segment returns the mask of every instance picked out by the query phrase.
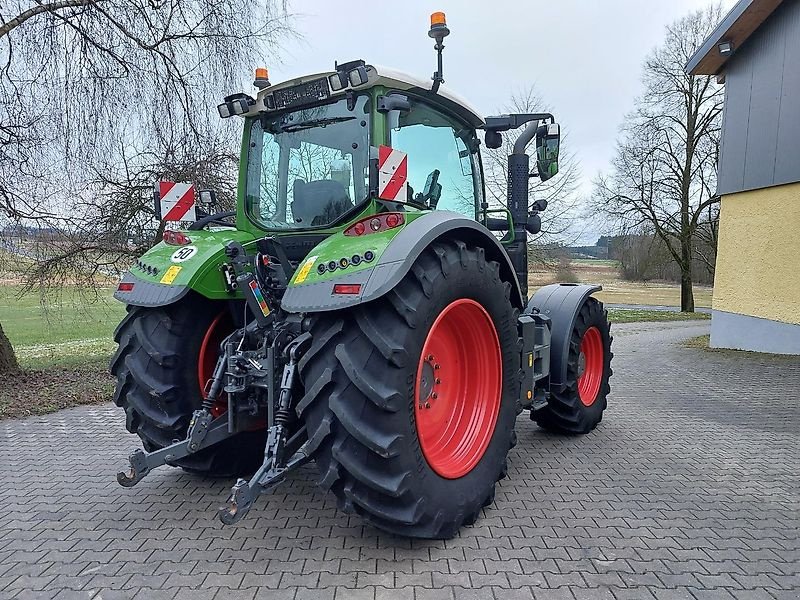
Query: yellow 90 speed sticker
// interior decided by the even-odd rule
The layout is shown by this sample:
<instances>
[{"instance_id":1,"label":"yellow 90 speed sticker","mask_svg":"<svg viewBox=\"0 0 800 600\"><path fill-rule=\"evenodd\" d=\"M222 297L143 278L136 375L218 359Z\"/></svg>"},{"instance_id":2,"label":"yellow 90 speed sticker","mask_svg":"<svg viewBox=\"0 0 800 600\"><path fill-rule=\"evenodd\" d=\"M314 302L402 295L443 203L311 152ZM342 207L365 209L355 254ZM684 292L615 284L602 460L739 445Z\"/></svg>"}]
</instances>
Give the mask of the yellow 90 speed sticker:
<instances>
[{"instance_id":1,"label":"yellow 90 speed sticker","mask_svg":"<svg viewBox=\"0 0 800 600\"><path fill-rule=\"evenodd\" d=\"M299 284L304 282L308 276L314 264L318 257L316 255L308 258L299 269L295 278L295 283Z\"/></svg>"},{"instance_id":2,"label":"yellow 90 speed sticker","mask_svg":"<svg viewBox=\"0 0 800 600\"><path fill-rule=\"evenodd\" d=\"M160 283L165 284L172 284L178 275L182 268L181 266L171 265L166 271L160 281Z\"/></svg>"}]
</instances>

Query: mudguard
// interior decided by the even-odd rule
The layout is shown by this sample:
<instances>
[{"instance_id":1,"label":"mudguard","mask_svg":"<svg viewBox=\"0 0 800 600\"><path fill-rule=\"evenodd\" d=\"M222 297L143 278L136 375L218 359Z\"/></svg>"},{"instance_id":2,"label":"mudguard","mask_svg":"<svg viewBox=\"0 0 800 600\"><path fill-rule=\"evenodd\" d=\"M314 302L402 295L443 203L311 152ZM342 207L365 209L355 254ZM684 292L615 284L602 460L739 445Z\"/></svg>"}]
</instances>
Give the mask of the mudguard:
<instances>
[{"instance_id":1,"label":"mudguard","mask_svg":"<svg viewBox=\"0 0 800 600\"><path fill-rule=\"evenodd\" d=\"M113 297L128 305L150 307L167 305L177 301L193 290L210 299L221 300L242 297L227 290L219 266L227 260L223 250L228 241L237 241L245 245L255 240L253 234L229 228L220 228L211 230L185 231L191 241L189 245L177 246L160 242L138 259L124 275Z\"/></svg>"},{"instance_id":2,"label":"mudguard","mask_svg":"<svg viewBox=\"0 0 800 600\"><path fill-rule=\"evenodd\" d=\"M524 302L510 259L498 240L482 225L457 213L446 211L435 211L418 214L408 213L409 222L403 227L393 231L389 235L371 234L355 237L345 237L340 231L319 244L301 264L282 299L282 308L289 312L321 312L356 306L379 298L395 287L409 271L419 255L437 239L458 239L484 248L487 259L499 262L503 279L512 283L512 303L522 310ZM320 265L338 262L359 255L359 265L321 272ZM361 285L356 294L333 294L333 286L337 284ZM362 259L369 251L374 258L371 262Z\"/></svg>"},{"instance_id":3,"label":"mudguard","mask_svg":"<svg viewBox=\"0 0 800 600\"><path fill-rule=\"evenodd\" d=\"M576 318L586 299L595 292L602 290L602 286L560 283L545 286L539 289L530 300L524 312L526 314L537 312L550 318L551 324L550 386L563 386L567 377L567 365L570 339Z\"/></svg>"}]
</instances>

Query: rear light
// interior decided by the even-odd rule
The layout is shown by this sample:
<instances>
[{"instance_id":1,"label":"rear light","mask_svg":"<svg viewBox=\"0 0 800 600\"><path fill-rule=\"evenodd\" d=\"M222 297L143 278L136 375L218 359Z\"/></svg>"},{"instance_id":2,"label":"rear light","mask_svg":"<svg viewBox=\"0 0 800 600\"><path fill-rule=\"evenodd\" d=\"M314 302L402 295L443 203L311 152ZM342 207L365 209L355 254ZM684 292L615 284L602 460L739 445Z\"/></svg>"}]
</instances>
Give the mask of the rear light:
<instances>
[{"instance_id":1,"label":"rear light","mask_svg":"<svg viewBox=\"0 0 800 600\"><path fill-rule=\"evenodd\" d=\"M405 223L405 218L403 213L391 212L368 217L359 221L352 225L344 231L344 235L351 236L360 236L366 234L384 231L398 227Z\"/></svg>"},{"instance_id":2,"label":"rear light","mask_svg":"<svg viewBox=\"0 0 800 600\"><path fill-rule=\"evenodd\" d=\"M333 294L352 295L359 294L361 289L361 284L335 284L333 287Z\"/></svg>"},{"instance_id":3,"label":"rear light","mask_svg":"<svg viewBox=\"0 0 800 600\"><path fill-rule=\"evenodd\" d=\"M164 242L170 245L179 245L177 246L187 245L191 243L191 239L183 233L179 231L169 230L165 230L162 237Z\"/></svg>"},{"instance_id":4,"label":"rear light","mask_svg":"<svg viewBox=\"0 0 800 600\"><path fill-rule=\"evenodd\" d=\"M391 213L387 215L385 220L387 227L392 228L397 227L400 223L400 215L397 213Z\"/></svg>"},{"instance_id":5,"label":"rear light","mask_svg":"<svg viewBox=\"0 0 800 600\"><path fill-rule=\"evenodd\" d=\"M117 291L122 292L129 292L133 290L135 284L132 282L120 282L117 287Z\"/></svg>"}]
</instances>

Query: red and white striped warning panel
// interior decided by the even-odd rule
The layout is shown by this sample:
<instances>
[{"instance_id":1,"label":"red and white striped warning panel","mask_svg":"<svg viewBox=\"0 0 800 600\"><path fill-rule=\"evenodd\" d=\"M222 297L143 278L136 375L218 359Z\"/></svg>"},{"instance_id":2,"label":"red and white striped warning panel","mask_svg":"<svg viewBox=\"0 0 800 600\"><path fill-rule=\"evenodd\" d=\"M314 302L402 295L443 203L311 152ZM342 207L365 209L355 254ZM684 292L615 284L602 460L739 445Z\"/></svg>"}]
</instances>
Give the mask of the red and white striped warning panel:
<instances>
[{"instance_id":1,"label":"red and white striped warning panel","mask_svg":"<svg viewBox=\"0 0 800 600\"><path fill-rule=\"evenodd\" d=\"M378 147L378 167L379 171L378 184L378 195L380 199L406 202L407 198L407 191L408 187L407 178L408 167L407 154L384 145Z\"/></svg>"},{"instance_id":2,"label":"red and white striped warning panel","mask_svg":"<svg viewBox=\"0 0 800 600\"><path fill-rule=\"evenodd\" d=\"M185 183L179 183L167 181L159 181L159 190L161 214L161 219L167 221L196 221L195 204L195 189L193 184Z\"/></svg>"}]
</instances>

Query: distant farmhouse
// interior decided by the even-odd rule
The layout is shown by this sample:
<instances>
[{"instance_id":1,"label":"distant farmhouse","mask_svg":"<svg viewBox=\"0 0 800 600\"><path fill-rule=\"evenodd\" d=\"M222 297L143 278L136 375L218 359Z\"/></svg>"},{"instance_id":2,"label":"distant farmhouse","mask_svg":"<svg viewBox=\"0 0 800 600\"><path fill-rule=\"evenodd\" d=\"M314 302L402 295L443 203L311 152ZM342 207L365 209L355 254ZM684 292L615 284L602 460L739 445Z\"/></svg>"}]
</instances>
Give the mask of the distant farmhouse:
<instances>
[{"instance_id":1,"label":"distant farmhouse","mask_svg":"<svg viewBox=\"0 0 800 600\"><path fill-rule=\"evenodd\" d=\"M692 74L716 75L725 85L725 102L717 194L721 196L721 207L711 329L711 346L793 354L800 354L800 0L740 0L687 64L686 69Z\"/></svg>"}]
</instances>

